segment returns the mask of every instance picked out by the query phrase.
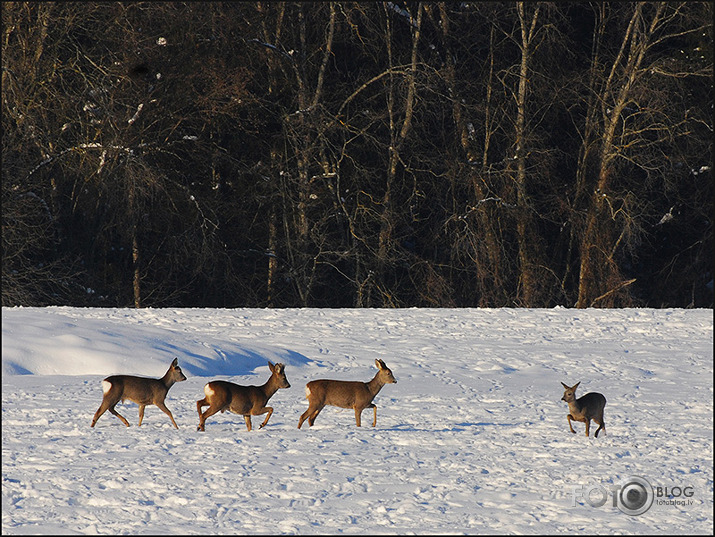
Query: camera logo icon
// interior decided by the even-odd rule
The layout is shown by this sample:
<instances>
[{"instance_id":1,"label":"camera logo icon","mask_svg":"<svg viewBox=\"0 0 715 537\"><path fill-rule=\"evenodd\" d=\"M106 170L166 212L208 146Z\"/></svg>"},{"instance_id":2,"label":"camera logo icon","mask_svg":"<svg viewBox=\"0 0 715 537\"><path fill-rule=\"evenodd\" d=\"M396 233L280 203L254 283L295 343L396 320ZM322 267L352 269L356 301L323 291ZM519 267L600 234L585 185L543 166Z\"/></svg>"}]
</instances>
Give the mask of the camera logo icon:
<instances>
[{"instance_id":1,"label":"camera logo icon","mask_svg":"<svg viewBox=\"0 0 715 537\"><path fill-rule=\"evenodd\" d=\"M644 478L637 476L629 476L620 483L620 488L615 493L616 504L619 510L628 515L634 516L643 514L652 506L654 499L654 490L650 483Z\"/></svg>"}]
</instances>

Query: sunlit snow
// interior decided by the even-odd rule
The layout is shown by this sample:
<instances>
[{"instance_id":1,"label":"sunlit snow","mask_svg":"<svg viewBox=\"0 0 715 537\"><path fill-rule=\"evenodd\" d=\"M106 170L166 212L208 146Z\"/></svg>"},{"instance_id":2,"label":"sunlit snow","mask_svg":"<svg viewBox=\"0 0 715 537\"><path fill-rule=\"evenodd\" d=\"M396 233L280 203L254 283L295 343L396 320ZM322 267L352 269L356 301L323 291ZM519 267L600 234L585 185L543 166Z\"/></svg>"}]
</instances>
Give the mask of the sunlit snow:
<instances>
[{"instance_id":1,"label":"sunlit snow","mask_svg":"<svg viewBox=\"0 0 715 537\"><path fill-rule=\"evenodd\" d=\"M249 534L642 533L713 533L713 310L429 309L368 310L314 309L96 309L54 308L2 308L2 534L222 534ZM242 384L263 384L269 376L267 361L283 363L292 388L279 390L268 403L275 409L266 428L247 431L242 416L221 412L207 419L206 432L198 432L196 404L208 380L221 379ZM377 426L372 428L372 409L365 410L359 430L352 411L326 406L312 427L296 428L300 414L306 410L305 383L318 377L368 381L376 373L375 358L383 359L398 380L377 394ZM107 411L92 430L90 422L102 399L101 379L114 373L161 377L175 356L188 379L173 386L165 400L179 427L178 431L156 406L148 406L141 428L135 403L119 404L116 409L132 423L129 429ZM594 390L605 395L606 436L585 438L583 423L573 423L578 434L569 433L561 383L581 382L577 396ZM613 502L617 488L636 475L652 485L654 503L644 514L630 515Z\"/></svg>"}]
</instances>

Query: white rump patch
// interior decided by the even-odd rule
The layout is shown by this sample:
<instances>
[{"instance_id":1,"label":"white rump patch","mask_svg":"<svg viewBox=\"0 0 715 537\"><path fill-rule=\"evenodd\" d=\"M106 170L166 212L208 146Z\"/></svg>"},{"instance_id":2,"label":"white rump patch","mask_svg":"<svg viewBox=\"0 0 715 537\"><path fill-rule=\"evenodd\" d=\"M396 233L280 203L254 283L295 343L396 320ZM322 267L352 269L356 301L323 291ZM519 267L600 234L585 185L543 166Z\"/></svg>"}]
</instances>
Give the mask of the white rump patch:
<instances>
[{"instance_id":1,"label":"white rump patch","mask_svg":"<svg viewBox=\"0 0 715 537\"><path fill-rule=\"evenodd\" d=\"M109 392L112 387L112 384L108 381L103 379L102 384L103 393L106 394Z\"/></svg>"},{"instance_id":2,"label":"white rump patch","mask_svg":"<svg viewBox=\"0 0 715 537\"><path fill-rule=\"evenodd\" d=\"M215 390L212 389L209 382L209 384L204 385L204 392L207 397L213 396L215 394Z\"/></svg>"},{"instance_id":3,"label":"white rump patch","mask_svg":"<svg viewBox=\"0 0 715 537\"><path fill-rule=\"evenodd\" d=\"M310 388L306 385L306 386L305 390L306 398L309 398L311 393Z\"/></svg>"}]
</instances>

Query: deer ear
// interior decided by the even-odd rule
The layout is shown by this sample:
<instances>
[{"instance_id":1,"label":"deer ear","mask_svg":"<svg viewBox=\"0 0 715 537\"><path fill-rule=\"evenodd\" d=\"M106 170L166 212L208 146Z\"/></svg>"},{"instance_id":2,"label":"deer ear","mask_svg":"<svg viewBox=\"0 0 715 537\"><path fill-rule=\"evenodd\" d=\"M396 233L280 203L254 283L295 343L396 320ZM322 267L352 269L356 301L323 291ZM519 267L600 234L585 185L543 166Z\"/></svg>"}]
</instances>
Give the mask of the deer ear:
<instances>
[{"instance_id":1,"label":"deer ear","mask_svg":"<svg viewBox=\"0 0 715 537\"><path fill-rule=\"evenodd\" d=\"M574 385L572 389L575 390L576 390L577 386L578 387L580 383L580 380L578 383Z\"/></svg>"},{"instance_id":2,"label":"deer ear","mask_svg":"<svg viewBox=\"0 0 715 537\"><path fill-rule=\"evenodd\" d=\"M566 389L570 389L570 387L565 384L566 383L561 382L562 386Z\"/></svg>"},{"instance_id":3,"label":"deer ear","mask_svg":"<svg viewBox=\"0 0 715 537\"><path fill-rule=\"evenodd\" d=\"M178 357L175 357L171 364L172 367L176 367L178 364Z\"/></svg>"},{"instance_id":4,"label":"deer ear","mask_svg":"<svg viewBox=\"0 0 715 537\"><path fill-rule=\"evenodd\" d=\"M268 365L270 370L273 371L274 371L275 367L276 367L272 362L268 361Z\"/></svg>"}]
</instances>

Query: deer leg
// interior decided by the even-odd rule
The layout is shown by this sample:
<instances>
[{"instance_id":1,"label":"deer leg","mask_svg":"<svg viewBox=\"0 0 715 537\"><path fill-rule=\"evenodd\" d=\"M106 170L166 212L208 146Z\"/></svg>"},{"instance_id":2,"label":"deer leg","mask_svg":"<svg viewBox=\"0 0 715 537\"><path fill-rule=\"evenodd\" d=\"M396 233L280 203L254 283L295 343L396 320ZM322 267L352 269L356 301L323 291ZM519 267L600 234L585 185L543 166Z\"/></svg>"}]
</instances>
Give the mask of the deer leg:
<instances>
[{"instance_id":1,"label":"deer leg","mask_svg":"<svg viewBox=\"0 0 715 537\"><path fill-rule=\"evenodd\" d=\"M567 414L568 425L569 423L570 431L575 434L576 434L576 432L573 428L571 422L573 418L570 414L568 416Z\"/></svg>"},{"instance_id":2,"label":"deer leg","mask_svg":"<svg viewBox=\"0 0 715 537\"><path fill-rule=\"evenodd\" d=\"M356 423L357 427L361 427L361 413L363 409L358 407L355 407L355 415Z\"/></svg>"},{"instance_id":3,"label":"deer leg","mask_svg":"<svg viewBox=\"0 0 715 537\"><path fill-rule=\"evenodd\" d=\"M309 425L312 426L314 421L321 409L321 407L316 407L310 406L301 416L299 420L298 428L300 429L304 421L307 419L309 420Z\"/></svg>"},{"instance_id":4,"label":"deer leg","mask_svg":"<svg viewBox=\"0 0 715 537\"><path fill-rule=\"evenodd\" d=\"M199 409L200 423L197 429L199 431L205 431L205 422L207 418L217 413L220 409L217 407L213 407L209 406L209 407L202 415ZM197 404L197 408L200 409L200 408L206 404L199 406L200 400Z\"/></svg>"},{"instance_id":5,"label":"deer leg","mask_svg":"<svg viewBox=\"0 0 715 537\"><path fill-rule=\"evenodd\" d=\"M298 427L300 429L304 421L310 416L312 408L309 405L309 407L300 417Z\"/></svg>"},{"instance_id":6,"label":"deer leg","mask_svg":"<svg viewBox=\"0 0 715 537\"><path fill-rule=\"evenodd\" d=\"M91 425L91 427L94 427L97 421L109 407L110 406L107 401L103 401L93 418Z\"/></svg>"},{"instance_id":7,"label":"deer leg","mask_svg":"<svg viewBox=\"0 0 715 537\"><path fill-rule=\"evenodd\" d=\"M117 416L125 423L127 427L129 426L128 422L114 410L114 406L119 402L120 396L114 397L119 394L112 394L109 392L104 395L101 405L94 416L91 427L94 427L98 419L108 410L113 414Z\"/></svg>"},{"instance_id":8,"label":"deer leg","mask_svg":"<svg viewBox=\"0 0 715 537\"><path fill-rule=\"evenodd\" d=\"M128 427L130 427L130 425L128 421L121 415L115 410L114 406L112 406L108 408L109 412L111 413L117 417Z\"/></svg>"},{"instance_id":9,"label":"deer leg","mask_svg":"<svg viewBox=\"0 0 715 537\"><path fill-rule=\"evenodd\" d=\"M368 408L372 407L374 411L373 427L377 426L376 425L377 415L377 408L375 404L371 404Z\"/></svg>"},{"instance_id":10,"label":"deer leg","mask_svg":"<svg viewBox=\"0 0 715 537\"><path fill-rule=\"evenodd\" d=\"M309 424L311 427L314 423L318 415L324 407L324 404L323 406L319 406L312 414L309 419Z\"/></svg>"},{"instance_id":11,"label":"deer leg","mask_svg":"<svg viewBox=\"0 0 715 537\"><path fill-rule=\"evenodd\" d=\"M307 417L308 413L308 411L307 411L302 414L301 415L299 419L298 429L300 429L303 423Z\"/></svg>"},{"instance_id":12,"label":"deer leg","mask_svg":"<svg viewBox=\"0 0 715 537\"><path fill-rule=\"evenodd\" d=\"M252 430L251 417L251 416L247 414L248 415L244 415L245 421L247 426L247 430L250 432Z\"/></svg>"},{"instance_id":13,"label":"deer leg","mask_svg":"<svg viewBox=\"0 0 715 537\"><path fill-rule=\"evenodd\" d=\"M168 408L167 408L163 402L156 402L155 404L164 412L168 415L171 420L172 423L177 430L178 426L175 421L172 414Z\"/></svg>"},{"instance_id":14,"label":"deer leg","mask_svg":"<svg viewBox=\"0 0 715 537\"><path fill-rule=\"evenodd\" d=\"M138 426L141 426L144 416L145 405L139 405L139 419Z\"/></svg>"},{"instance_id":15,"label":"deer leg","mask_svg":"<svg viewBox=\"0 0 715 537\"><path fill-rule=\"evenodd\" d=\"M262 423L259 427L259 429L264 427L267 423L273 412L273 408L271 407L265 407L259 412L255 414L258 415L268 412L268 414Z\"/></svg>"},{"instance_id":16,"label":"deer leg","mask_svg":"<svg viewBox=\"0 0 715 537\"><path fill-rule=\"evenodd\" d=\"M605 433L605 426L602 418L601 421L596 423L599 423L600 426L599 427L596 431L595 433L595 437L598 437L599 432L602 430L604 430L604 435Z\"/></svg>"},{"instance_id":17,"label":"deer leg","mask_svg":"<svg viewBox=\"0 0 715 537\"><path fill-rule=\"evenodd\" d=\"M200 400L198 400L196 405L199 416L201 416L202 410L204 406L210 406L205 397L204 399Z\"/></svg>"},{"instance_id":18,"label":"deer leg","mask_svg":"<svg viewBox=\"0 0 715 537\"><path fill-rule=\"evenodd\" d=\"M591 418L586 418L585 421L586 427L585 434L588 438L589 435L590 429L590 422Z\"/></svg>"},{"instance_id":19,"label":"deer leg","mask_svg":"<svg viewBox=\"0 0 715 537\"><path fill-rule=\"evenodd\" d=\"M325 405L320 405L322 406L312 407L312 406L303 414L302 419L304 420L303 416L306 416L308 419L309 426L313 426L314 422L318 415Z\"/></svg>"}]
</instances>

